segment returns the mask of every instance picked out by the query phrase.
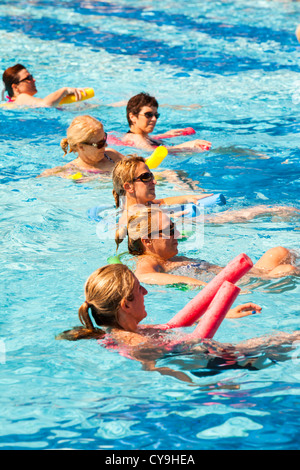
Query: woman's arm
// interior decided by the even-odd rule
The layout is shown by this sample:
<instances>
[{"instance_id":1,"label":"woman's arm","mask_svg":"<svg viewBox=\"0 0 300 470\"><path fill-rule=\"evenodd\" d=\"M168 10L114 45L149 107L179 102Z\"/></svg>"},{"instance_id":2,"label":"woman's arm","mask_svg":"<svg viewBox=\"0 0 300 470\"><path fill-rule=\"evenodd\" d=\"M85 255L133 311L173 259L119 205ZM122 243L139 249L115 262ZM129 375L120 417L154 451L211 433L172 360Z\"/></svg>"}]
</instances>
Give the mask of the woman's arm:
<instances>
[{"instance_id":1,"label":"woman's arm","mask_svg":"<svg viewBox=\"0 0 300 470\"><path fill-rule=\"evenodd\" d=\"M45 106L56 106L60 103L61 99L69 95L75 95L75 97L76 101L80 101L82 96L82 93L85 97L86 93L84 89L74 88L64 87L50 94L44 98L42 100Z\"/></svg>"},{"instance_id":2,"label":"woman's arm","mask_svg":"<svg viewBox=\"0 0 300 470\"><path fill-rule=\"evenodd\" d=\"M122 138L123 142L131 146L153 152L153 149L155 149L155 146L150 143L147 139L142 136L138 134L134 134L128 133L130 134L124 134L126 135ZM159 144L161 143L157 142L157 146L161 145Z\"/></svg>"},{"instance_id":3,"label":"woman's arm","mask_svg":"<svg viewBox=\"0 0 300 470\"><path fill-rule=\"evenodd\" d=\"M172 129L169 131L164 132L164 133L153 136L154 139L160 139L173 137L182 136L184 131L187 129L185 128L179 128L177 129ZM190 132L190 134L195 134L195 130L194 132Z\"/></svg>"},{"instance_id":4,"label":"woman's arm","mask_svg":"<svg viewBox=\"0 0 300 470\"><path fill-rule=\"evenodd\" d=\"M166 205L184 204L189 203L196 203L201 199L212 196L214 194L210 194L204 193L206 194L196 195L192 195L194 194L179 196L169 197L163 198L156 200L153 201L153 204Z\"/></svg>"},{"instance_id":5,"label":"woman's arm","mask_svg":"<svg viewBox=\"0 0 300 470\"><path fill-rule=\"evenodd\" d=\"M273 207L269 206L261 205L238 210L229 210L222 212L218 214L206 215L205 218L205 222L210 223L221 224L230 222L241 223L246 222L260 216L267 216L276 215L281 217L286 218L294 216L299 216L300 210L294 207L284 206L275 206Z\"/></svg>"},{"instance_id":6,"label":"woman's arm","mask_svg":"<svg viewBox=\"0 0 300 470\"><path fill-rule=\"evenodd\" d=\"M56 167L44 170L41 174L36 177L45 177L57 175L61 173L65 170L65 167L63 166L58 166Z\"/></svg>"},{"instance_id":7,"label":"woman's arm","mask_svg":"<svg viewBox=\"0 0 300 470\"><path fill-rule=\"evenodd\" d=\"M162 375L166 375L174 377L179 380L192 384L193 384L193 382L189 376L186 373L172 369L169 367L156 367L156 365L155 361L136 359L141 362L143 366L143 370L150 371L156 371L160 373Z\"/></svg>"},{"instance_id":8,"label":"woman's arm","mask_svg":"<svg viewBox=\"0 0 300 470\"><path fill-rule=\"evenodd\" d=\"M29 95L25 93L19 94L14 104L23 105L39 107L48 107L57 106L60 102L63 97L70 95L75 95L76 101L80 100L82 96L82 92L85 96L86 93L84 89L64 87L50 94L44 98L37 98Z\"/></svg>"},{"instance_id":9,"label":"woman's arm","mask_svg":"<svg viewBox=\"0 0 300 470\"><path fill-rule=\"evenodd\" d=\"M167 147L169 151L176 150L182 150L189 149L201 151L209 150L211 146L211 142L205 140L197 139L196 140L184 142L184 143L173 146Z\"/></svg>"},{"instance_id":10,"label":"woman's arm","mask_svg":"<svg viewBox=\"0 0 300 470\"><path fill-rule=\"evenodd\" d=\"M138 270L135 273L136 276L141 283L158 285L179 284L185 284L197 286L205 286L207 283L191 277L185 276L176 275L165 273L153 272L143 273L139 273Z\"/></svg>"}]
</instances>

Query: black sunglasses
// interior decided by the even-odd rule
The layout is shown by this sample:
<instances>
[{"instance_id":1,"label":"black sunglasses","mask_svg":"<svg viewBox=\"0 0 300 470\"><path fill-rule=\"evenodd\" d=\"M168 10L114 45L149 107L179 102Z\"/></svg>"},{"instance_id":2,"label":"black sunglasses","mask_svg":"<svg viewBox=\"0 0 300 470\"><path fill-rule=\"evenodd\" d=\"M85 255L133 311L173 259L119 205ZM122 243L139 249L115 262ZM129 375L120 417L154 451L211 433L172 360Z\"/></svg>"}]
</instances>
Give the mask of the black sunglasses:
<instances>
[{"instance_id":1,"label":"black sunglasses","mask_svg":"<svg viewBox=\"0 0 300 470\"><path fill-rule=\"evenodd\" d=\"M24 81L32 81L34 79L33 75L29 74L28 76L23 79L19 80L16 82L14 83L18 84Z\"/></svg>"},{"instance_id":2,"label":"black sunglasses","mask_svg":"<svg viewBox=\"0 0 300 470\"><path fill-rule=\"evenodd\" d=\"M161 229L155 232L148 234L149 238L156 238L155 236L156 234L161 235L163 236L157 238L164 238L169 239L169 237L173 237L175 234L175 224L171 222L169 226L163 229Z\"/></svg>"},{"instance_id":3,"label":"black sunglasses","mask_svg":"<svg viewBox=\"0 0 300 470\"><path fill-rule=\"evenodd\" d=\"M104 139L101 140L96 143L91 143L83 142L84 145L87 145L92 146L99 149L104 148L102 147L106 144L107 138L107 134L106 132L104 133L105 135Z\"/></svg>"},{"instance_id":4,"label":"black sunglasses","mask_svg":"<svg viewBox=\"0 0 300 470\"><path fill-rule=\"evenodd\" d=\"M134 182L139 180L140 181L144 183L147 183L154 180L155 178L152 172L145 172L140 175L132 180Z\"/></svg>"},{"instance_id":5,"label":"black sunglasses","mask_svg":"<svg viewBox=\"0 0 300 470\"><path fill-rule=\"evenodd\" d=\"M143 114L140 115L147 117L145 118L150 119L155 116L157 120L159 118L160 114L161 113L146 112Z\"/></svg>"}]
</instances>

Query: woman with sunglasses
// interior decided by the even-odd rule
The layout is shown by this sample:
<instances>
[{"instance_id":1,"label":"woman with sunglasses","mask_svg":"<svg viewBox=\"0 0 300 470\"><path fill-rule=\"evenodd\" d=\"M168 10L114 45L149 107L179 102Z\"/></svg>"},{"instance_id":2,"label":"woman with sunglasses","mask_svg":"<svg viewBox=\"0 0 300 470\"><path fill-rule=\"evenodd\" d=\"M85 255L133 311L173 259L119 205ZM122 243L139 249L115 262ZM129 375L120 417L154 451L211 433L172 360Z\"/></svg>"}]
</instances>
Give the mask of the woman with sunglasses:
<instances>
[{"instance_id":1,"label":"woman with sunglasses","mask_svg":"<svg viewBox=\"0 0 300 470\"><path fill-rule=\"evenodd\" d=\"M195 193L177 196L166 197L158 199L156 196L156 181L154 175L149 169L144 158L137 156L129 156L116 164L113 170L112 176L113 182L113 194L115 201L116 209L120 208L124 211L119 222L122 226L127 224L128 217L133 214L135 210L140 210L141 206L149 206L154 204L160 206L171 206L192 203L197 203L200 199L213 195L208 193L196 194ZM205 214L204 219L206 223L218 224L231 223L243 223L260 216L273 215L280 216L286 218L299 215L299 210L293 207L285 206L275 206L273 207L260 205L238 210L227 210L219 213Z\"/></svg>"},{"instance_id":2,"label":"woman with sunglasses","mask_svg":"<svg viewBox=\"0 0 300 470\"><path fill-rule=\"evenodd\" d=\"M44 98L37 98L33 95L37 94L37 90L34 78L22 64L17 64L5 70L3 74L3 81L5 89L2 94L2 99L4 99L4 92L7 91L8 105L12 107L17 106L48 107L54 107L58 105L63 98L69 95L75 95L76 101L81 99L82 93L85 94L85 89L64 87L50 94Z\"/></svg>"},{"instance_id":3,"label":"woman with sunglasses","mask_svg":"<svg viewBox=\"0 0 300 470\"><path fill-rule=\"evenodd\" d=\"M160 114L157 112L158 108L158 103L155 98L146 93L140 93L129 100L127 104L127 118L130 128L126 135L123 137L123 141L128 145L147 150L152 150L156 147L163 144L161 140L150 136L154 129ZM197 139L195 140L172 146L167 146L169 152L175 152L184 151L190 149L199 151L208 150L212 144L207 141ZM181 134L181 129L167 131L168 136L173 135L174 137ZM159 138L163 138L163 133Z\"/></svg>"},{"instance_id":4,"label":"woman with sunglasses","mask_svg":"<svg viewBox=\"0 0 300 470\"><path fill-rule=\"evenodd\" d=\"M106 143L107 135L104 131L102 123L96 119L87 115L75 117L67 131L67 137L61 140L61 148L65 151L64 156L68 151L77 153L77 158L63 166L59 166L51 169L46 170L39 176L58 176L68 178L80 179L82 177L86 177L93 178L95 174L106 173L110 174L113 169L116 162L120 161L124 156L115 150L108 148Z\"/></svg>"},{"instance_id":5,"label":"woman with sunglasses","mask_svg":"<svg viewBox=\"0 0 300 470\"><path fill-rule=\"evenodd\" d=\"M128 217L137 210L142 207L154 204L161 206L168 206L178 204L195 203L201 199L213 195L211 194L188 194L184 195L167 197L159 199L156 198L156 182L155 177L148 167L144 158L139 156L130 156L124 158L115 165L112 175L113 183L113 194L115 201L116 208L121 209L122 213L119 223L122 226L127 225Z\"/></svg>"},{"instance_id":6,"label":"woman with sunglasses","mask_svg":"<svg viewBox=\"0 0 300 470\"><path fill-rule=\"evenodd\" d=\"M158 208L153 207L144 209L130 217L127 224L128 238L128 249L130 254L138 256L135 273L140 282L161 285L182 283L192 285L204 285L207 284L198 278L202 275L209 272L209 276L218 274L223 268L203 260L193 259L178 255L178 241L180 234L174 223L167 214ZM295 256L285 247L279 246L267 250L245 277L246 283L250 278L263 278L268 279L300 274L298 268L293 263ZM117 246L123 239L116 239Z\"/></svg>"}]
</instances>

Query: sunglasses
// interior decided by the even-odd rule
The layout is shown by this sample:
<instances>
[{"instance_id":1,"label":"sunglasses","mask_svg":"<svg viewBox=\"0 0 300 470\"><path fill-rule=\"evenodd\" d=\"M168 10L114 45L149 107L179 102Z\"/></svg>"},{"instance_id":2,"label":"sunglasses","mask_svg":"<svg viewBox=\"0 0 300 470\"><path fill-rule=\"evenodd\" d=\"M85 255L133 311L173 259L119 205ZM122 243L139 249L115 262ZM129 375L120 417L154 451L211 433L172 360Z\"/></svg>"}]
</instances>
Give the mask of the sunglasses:
<instances>
[{"instance_id":1,"label":"sunglasses","mask_svg":"<svg viewBox=\"0 0 300 470\"><path fill-rule=\"evenodd\" d=\"M138 181L138 180L144 183L149 183L149 182L154 180L155 178L152 172L145 172L140 175L132 180L134 182Z\"/></svg>"},{"instance_id":2,"label":"sunglasses","mask_svg":"<svg viewBox=\"0 0 300 470\"><path fill-rule=\"evenodd\" d=\"M174 236L175 234L175 224L171 222L169 227L164 228L152 233L148 234L149 238L156 238L156 237L153 236L157 234L159 235L162 237L158 237L158 238L162 238L169 239L169 238Z\"/></svg>"},{"instance_id":3,"label":"sunglasses","mask_svg":"<svg viewBox=\"0 0 300 470\"><path fill-rule=\"evenodd\" d=\"M160 114L161 113L146 112L143 114L139 114L143 116L144 116L148 119L150 119L154 117L155 116L157 120L159 118Z\"/></svg>"},{"instance_id":4,"label":"sunglasses","mask_svg":"<svg viewBox=\"0 0 300 470\"><path fill-rule=\"evenodd\" d=\"M92 146L99 149L103 148L106 143L107 139L107 134L106 132L104 133L105 135L104 139L101 140L96 143L89 143L85 142L82 144Z\"/></svg>"},{"instance_id":5,"label":"sunglasses","mask_svg":"<svg viewBox=\"0 0 300 470\"><path fill-rule=\"evenodd\" d=\"M18 84L24 81L32 81L34 79L33 75L29 74L28 76L23 79L19 80L16 82L14 83Z\"/></svg>"}]
</instances>

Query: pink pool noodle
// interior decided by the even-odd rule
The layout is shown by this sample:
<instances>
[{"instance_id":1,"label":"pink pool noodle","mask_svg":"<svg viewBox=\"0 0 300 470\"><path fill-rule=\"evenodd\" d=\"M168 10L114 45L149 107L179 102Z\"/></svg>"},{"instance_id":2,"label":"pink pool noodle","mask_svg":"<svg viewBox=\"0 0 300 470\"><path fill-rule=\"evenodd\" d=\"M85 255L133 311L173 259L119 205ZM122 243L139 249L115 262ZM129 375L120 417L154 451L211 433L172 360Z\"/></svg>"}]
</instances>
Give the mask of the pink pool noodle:
<instances>
[{"instance_id":1,"label":"pink pool noodle","mask_svg":"<svg viewBox=\"0 0 300 470\"><path fill-rule=\"evenodd\" d=\"M190 336L192 338L212 338L215 334L233 303L237 297L241 289L235 285L227 281L224 281L208 308L200 320L194 331Z\"/></svg>"},{"instance_id":2,"label":"pink pool noodle","mask_svg":"<svg viewBox=\"0 0 300 470\"><path fill-rule=\"evenodd\" d=\"M228 281L234 284L236 282L245 274L250 270L253 265L252 261L246 254L242 253L235 258L217 275L206 285L202 291L198 294L179 312L164 326L167 328L172 328L190 326L203 315L224 281Z\"/></svg>"},{"instance_id":3,"label":"pink pool noodle","mask_svg":"<svg viewBox=\"0 0 300 470\"><path fill-rule=\"evenodd\" d=\"M125 146L133 146L133 144L127 143L124 142L117 137L111 134L108 134L107 139L107 143L112 145Z\"/></svg>"}]
</instances>

